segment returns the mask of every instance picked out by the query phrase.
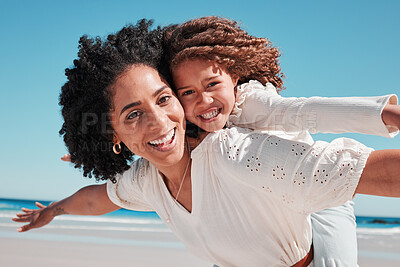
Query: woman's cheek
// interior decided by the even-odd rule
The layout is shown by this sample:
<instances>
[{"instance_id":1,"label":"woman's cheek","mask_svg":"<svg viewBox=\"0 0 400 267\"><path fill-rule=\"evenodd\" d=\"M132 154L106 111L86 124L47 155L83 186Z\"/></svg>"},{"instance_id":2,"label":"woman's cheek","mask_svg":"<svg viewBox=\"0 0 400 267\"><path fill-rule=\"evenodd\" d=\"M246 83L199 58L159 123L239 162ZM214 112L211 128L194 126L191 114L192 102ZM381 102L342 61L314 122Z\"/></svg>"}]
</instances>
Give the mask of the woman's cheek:
<instances>
[{"instance_id":1,"label":"woman's cheek","mask_svg":"<svg viewBox=\"0 0 400 267\"><path fill-rule=\"evenodd\" d=\"M144 153L143 152L144 148L142 147L141 149L139 145L134 143L129 143L131 144L127 145L128 149L134 154L140 156Z\"/></svg>"}]
</instances>

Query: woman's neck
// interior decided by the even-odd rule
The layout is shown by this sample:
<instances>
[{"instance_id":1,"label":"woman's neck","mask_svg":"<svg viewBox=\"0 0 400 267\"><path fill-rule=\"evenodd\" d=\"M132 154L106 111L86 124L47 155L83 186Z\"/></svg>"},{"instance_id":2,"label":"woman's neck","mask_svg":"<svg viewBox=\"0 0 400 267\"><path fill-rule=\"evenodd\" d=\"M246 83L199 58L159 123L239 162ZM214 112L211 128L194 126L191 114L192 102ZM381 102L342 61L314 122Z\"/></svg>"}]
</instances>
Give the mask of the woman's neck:
<instances>
[{"instance_id":1,"label":"woman's neck","mask_svg":"<svg viewBox=\"0 0 400 267\"><path fill-rule=\"evenodd\" d=\"M177 192L184 178L190 180L191 175L190 174L191 157L190 153L199 145L208 133L204 132L206 133L201 134L198 138L193 138L187 137L185 140L185 147L183 155L180 161L175 164L171 166L156 166L159 171L162 175L167 186L171 193Z\"/></svg>"}]
</instances>

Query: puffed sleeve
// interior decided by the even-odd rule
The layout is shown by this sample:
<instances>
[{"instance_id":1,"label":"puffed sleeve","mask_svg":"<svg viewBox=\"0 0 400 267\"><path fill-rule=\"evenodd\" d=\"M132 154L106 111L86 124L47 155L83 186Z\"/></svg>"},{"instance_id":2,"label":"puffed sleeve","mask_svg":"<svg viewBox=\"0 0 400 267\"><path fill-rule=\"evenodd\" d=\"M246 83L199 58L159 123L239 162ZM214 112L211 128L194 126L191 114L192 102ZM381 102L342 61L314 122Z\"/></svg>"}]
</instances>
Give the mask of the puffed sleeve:
<instances>
[{"instance_id":1,"label":"puffed sleeve","mask_svg":"<svg viewBox=\"0 0 400 267\"><path fill-rule=\"evenodd\" d=\"M215 160L216 170L222 170L234 179L263 191L277 202L287 206L297 212L309 213L342 204L352 199L368 157L373 150L352 139L340 138L335 140L330 143L318 141L311 145L304 143L283 139L276 136L253 132L248 132L244 129L234 127L219 133L219 140L214 151L221 151Z\"/></svg>"},{"instance_id":2,"label":"puffed sleeve","mask_svg":"<svg viewBox=\"0 0 400 267\"><path fill-rule=\"evenodd\" d=\"M113 181L108 180L107 185L107 192L110 199L113 203L117 205L126 209L134 210L139 211L151 211L153 210L149 204L145 201L143 191L143 184L146 176L148 172L148 163L145 159L139 159L134 162L128 170L123 173L116 176L116 183L111 182Z\"/></svg>"},{"instance_id":3,"label":"puffed sleeve","mask_svg":"<svg viewBox=\"0 0 400 267\"><path fill-rule=\"evenodd\" d=\"M273 85L268 82L264 87L260 82L252 80L248 83L243 84L237 87L237 98L233 111L230 116L227 124L241 127L267 131L269 130L291 132L308 131L312 133L341 133L348 132L378 135L386 137L393 137L398 133L398 129L384 124L381 117L382 111L387 103L397 104L397 95L389 95L374 97L336 97L328 98L324 97L298 98L293 97L285 98L279 95Z\"/></svg>"}]
</instances>

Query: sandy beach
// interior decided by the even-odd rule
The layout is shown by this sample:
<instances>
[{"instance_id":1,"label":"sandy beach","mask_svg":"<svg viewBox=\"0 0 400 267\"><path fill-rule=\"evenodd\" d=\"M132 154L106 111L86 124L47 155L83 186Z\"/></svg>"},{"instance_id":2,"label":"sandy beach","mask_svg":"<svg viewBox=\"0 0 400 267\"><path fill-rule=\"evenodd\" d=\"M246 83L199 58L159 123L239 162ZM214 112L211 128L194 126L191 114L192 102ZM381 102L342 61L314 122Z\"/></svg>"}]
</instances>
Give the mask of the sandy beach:
<instances>
[{"instance_id":1,"label":"sandy beach","mask_svg":"<svg viewBox=\"0 0 400 267\"><path fill-rule=\"evenodd\" d=\"M212 263L205 262L188 252L175 236L169 232L156 233L152 232L100 231L93 230L61 229L50 225L46 228L25 233L17 233L15 224L3 222L0 226L0 266L8 267L31 266L62 266L122 266L156 267L161 266L170 267L189 266L194 267L213 266ZM394 267L400 266L400 233L374 233L362 231L358 234L359 250L359 267L374 267L379 266Z\"/></svg>"},{"instance_id":2,"label":"sandy beach","mask_svg":"<svg viewBox=\"0 0 400 267\"><path fill-rule=\"evenodd\" d=\"M172 233L162 233L156 235L152 233L139 233L121 232L117 234L97 231L63 230L47 228L25 233L17 233L15 228L0 226L0 266L4 267L35 266L49 267L92 266L100 267L119 266L123 267L127 266L150 267L163 266L167 267L186 266L200 267L207 266L212 266L213 264L205 262L188 252L180 242L174 237Z\"/></svg>"}]
</instances>

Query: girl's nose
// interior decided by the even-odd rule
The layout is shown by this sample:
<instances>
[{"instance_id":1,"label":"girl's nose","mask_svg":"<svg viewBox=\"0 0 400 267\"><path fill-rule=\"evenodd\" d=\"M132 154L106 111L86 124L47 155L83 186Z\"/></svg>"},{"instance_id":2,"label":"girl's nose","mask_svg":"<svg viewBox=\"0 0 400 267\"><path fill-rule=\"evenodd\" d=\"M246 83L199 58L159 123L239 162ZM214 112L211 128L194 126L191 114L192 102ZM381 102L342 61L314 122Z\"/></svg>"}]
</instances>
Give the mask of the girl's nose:
<instances>
[{"instance_id":1,"label":"girl's nose","mask_svg":"<svg viewBox=\"0 0 400 267\"><path fill-rule=\"evenodd\" d=\"M201 104L208 105L212 103L213 102L213 98L209 93L205 92L201 94L200 99L199 99Z\"/></svg>"}]
</instances>

